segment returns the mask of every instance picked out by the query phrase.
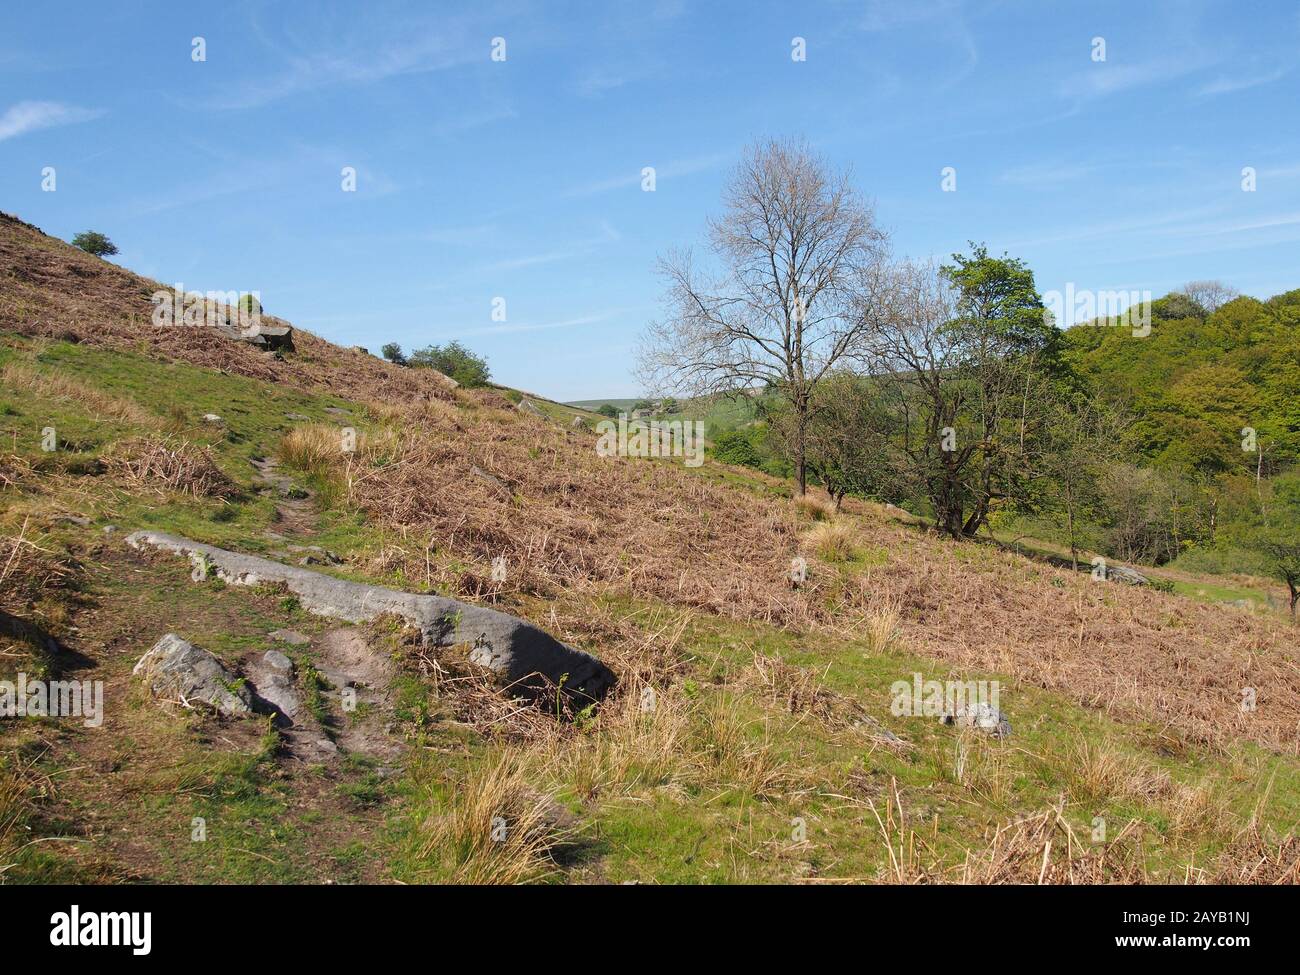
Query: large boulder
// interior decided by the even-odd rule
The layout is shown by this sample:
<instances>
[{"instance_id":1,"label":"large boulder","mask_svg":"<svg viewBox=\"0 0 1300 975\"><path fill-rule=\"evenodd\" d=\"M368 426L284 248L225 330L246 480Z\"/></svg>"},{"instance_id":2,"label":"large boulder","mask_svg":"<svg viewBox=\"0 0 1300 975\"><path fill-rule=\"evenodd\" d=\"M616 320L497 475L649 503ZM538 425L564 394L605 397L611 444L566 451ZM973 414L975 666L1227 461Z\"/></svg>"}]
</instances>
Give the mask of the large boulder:
<instances>
[{"instance_id":1,"label":"large boulder","mask_svg":"<svg viewBox=\"0 0 1300 975\"><path fill-rule=\"evenodd\" d=\"M329 576L305 568L232 552L161 532L137 531L125 539L133 549L156 548L202 562L206 578L214 576L232 585L284 584L298 599L303 608L318 615L355 622L369 621L389 613L401 617L420 629L426 644L466 646L469 660L491 671L513 691L548 694L556 687L578 701L600 700L616 681L613 672L594 656L569 646L522 619L495 610L436 595L410 593Z\"/></svg>"},{"instance_id":2,"label":"large boulder","mask_svg":"<svg viewBox=\"0 0 1300 975\"><path fill-rule=\"evenodd\" d=\"M252 697L247 687L210 652L194 645L174 633L167 633L139 659L132 672L145 680L154 695L189 705L200 701L225 714L240 715L252 712Z\"/></svg>"},{"instance_id":3,"label":"large boulder","mask_svg":"<svg viewBox=\"0 0 1300 975\"><path fill-rule=\"evenodd\" d=\"M1134 586L1150 586L1150 580L1146 577L1131 567L1120 565L1108 565L1105 574L1106 580Z\"/></svg>"}]
</instances>

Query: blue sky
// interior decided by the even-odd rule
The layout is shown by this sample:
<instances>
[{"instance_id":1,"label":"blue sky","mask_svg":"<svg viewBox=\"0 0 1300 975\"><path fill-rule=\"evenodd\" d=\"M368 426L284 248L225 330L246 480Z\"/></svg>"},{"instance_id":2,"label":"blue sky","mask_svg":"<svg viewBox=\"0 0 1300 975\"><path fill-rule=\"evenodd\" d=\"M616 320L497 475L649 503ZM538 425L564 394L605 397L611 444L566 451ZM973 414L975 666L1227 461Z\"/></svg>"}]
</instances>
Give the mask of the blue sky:
<instances>
[{"instance_id":1,"label":"blue sky","mask_svg":"<svg viewBox=\"0 0 1300 975\"><path fill-rule=\"evenodd\" d=\"M0 41L0 207L64 239L90 227L107 233L122 251L115 261L156 279L202 290L260 290L266 310L343 344L417 346L457 338L488 357L496 380L562 400L637 394L630 367L637 334L660 310L656 255L701 241L729 170L748 141L767 136L804 136L836 166L850 166L900 255L944 257L973 238L1029 261L1041 289L1169 290L1192 278L1217 277L1260 297L1300 286L1300 7L1298 2L905 2L746 3L637 0L627 3L120 3L9 4ZM342 167L358 170L356 193L341 190ZM956 169L957 192L941 191L941 170ZM791 60L793 37L806 38L807 61ZM41 191L42 168L55 167L57 190ZM644 166L656 167L656 191L641 190ZM204 37L207 61L191 60L193 37ZM494 297L506 298L506 322L492 321ZM1253 166L1257 190L1243 193L1241 171ZM492 61L492 38L505 38L506 61ZM1093 61L1093 37L1105 38L1106 61Z\"/></svg>"}]
</instances>

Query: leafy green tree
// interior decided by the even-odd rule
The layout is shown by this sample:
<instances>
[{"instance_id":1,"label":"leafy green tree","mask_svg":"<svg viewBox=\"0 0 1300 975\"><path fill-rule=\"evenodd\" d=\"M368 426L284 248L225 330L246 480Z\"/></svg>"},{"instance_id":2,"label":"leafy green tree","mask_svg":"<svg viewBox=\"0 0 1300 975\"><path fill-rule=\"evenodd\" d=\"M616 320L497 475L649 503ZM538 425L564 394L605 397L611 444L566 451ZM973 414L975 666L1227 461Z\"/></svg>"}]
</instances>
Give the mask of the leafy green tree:
<instances>
[{"instance_id":1,"label":"leafy green tree","mask_svg":"<svg viewBox=\"0 0 1300 975\"><path fill-rule=\"evenodd\" d=\"M431 345L423 349L412 351L407 362L413 367L428 367L433 368L449 376L465 387L473 387L486 385L489 379L489 368L485 359L476 355L458 341L454 340L442 346Z\"/></svg>"},{"instance_id":2,"label":"leafy green tree","mask_svg":"<svg viewBox=\"0 0 1300 975\"><path fill-rule=\"evenodd\" d=\"M1300 601L1300 511L1291 510L1286 524L1264 529L1260 532L1258 546L1268 560L1274 574L1288 586L1290 615L1294 621L1297 614L1297 605Z\"/></svg>"},{"instance_id":3,"label":"leafy green tree","mask_svg":"<svg viewBox=\"0 0 1300 975\"><path fill-rule=\"evenodd\" d=\"M1272 498L1260 523L1244 533L1247 546L1261 554L1274 577L1285 583L1288 587L1290 612L1294 621L1300 601L1300 469L1277 477L1270 486Z\"/></svg>"},{"instance_id":4,"label":"leafy green tree","mask_svg":"<svg viewBox=\"0 0 1300 975\"><path fill-rule=\"evenodd\" d=\"M98 257L103 257L119 254L118 249L106 235L96 231L88 231L77 234L71 241L72 245L86 252Z\"/></svg>"},{"instance_id":5,"label":"leafy green tree","mask_svg":"<svg viewBox=\"0 0 1300 975\"><path fill-rule=\"evenodd\" d=\"M1102 481L1108 460L1115 455L1122 441L1124 419L1096 398L1086 395L1067 396L1061 395L1051 405L1041 466L1044 475L1036 502L1065 532L1071 553L1073 569L1078 569L1080 535L1084 525L1100 516L1105 507L1102 490Z\"/></svg>"},{"instance_id":6,"label":"leafy green tree","mask_svg":"<svg viewBox=\"0 0 1300 975\"><path fill-rule=\"evenodd\" d=\"M1180 292L1174 292L1151 302L1152 320L1167 321L1185 319L1203 319L1207 317L1207 311L1190 296Z\"/></svg>"},{"instance_id":7,"label":"leafy green tree","mask_svg":"<svg viewBox=\"0 0 1300 975\"><path fill-rule=\"evenodd\" d=\"M1030 270L1018 259L990 257L983 245L974 245L971 256L955 255L950 266L903 265L879 285L884 312L875 319L866 361L904 421L900 448L907 461L910 481L929 499L938 529L955 537L975 535L997 507L1021 504L1029 495L1033 478L1038 477L1052 383L1062 368L1058 353L1059 334L1046 314Z\"/></svg>"},{"instance_id":8,"label":"leafy green tree","mask_svg":"<svg viewBox=\"0 0 1300 975\"><path fill-rule=\"evenodd\" d=\"M841 370L823 379L814 392L804 431L805 461L809 471L826 489L839 509L846 494L892 501L902 496L904 481L900 453L892 442L902 426L874 380ZM792 432L798 420L790 406L779 400L766 411L770 443L793 460Z\"/></svg>"},{"instance_id":9,"label":"leafy green tree","mask_svg":"<svg viewBox=\"0 0 1300 975\"><path fill-rule=\"evenodd\" d=\"M397 365L407 365L407 359L400 344L396 343L387 343L382 347L381 352L383 358Z\"/></svg>"},{"instance_id":10,"label":"leafy green tree","mask_svg":"<svg viewBox=\"0 0 1300 975\"><path fill-rule=\"evenodd\" d=\"M617 418L620 414L620 409L612 404L607 403L601 405L596 412L603 416L610 418Z\"/></svg>"}]
</instances>

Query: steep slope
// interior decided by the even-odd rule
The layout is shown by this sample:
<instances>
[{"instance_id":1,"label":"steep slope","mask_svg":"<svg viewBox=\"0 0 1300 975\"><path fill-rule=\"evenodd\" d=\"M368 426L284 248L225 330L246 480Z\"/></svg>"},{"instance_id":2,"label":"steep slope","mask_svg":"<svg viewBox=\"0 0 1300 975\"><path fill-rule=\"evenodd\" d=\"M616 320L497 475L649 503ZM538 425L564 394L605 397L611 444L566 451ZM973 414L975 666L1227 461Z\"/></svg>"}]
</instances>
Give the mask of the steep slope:
<instances>
[{"instance_id":1,"label":"steep slope","mask_svg":"<svg viewBox=\"0 0 1300 975\"><path fill-rule=\"evenodd\" d=\"M1281 616L1202 605L1173 595L1106 585L984 545L944 542L870 504L852 504L839 516L789 500L787 485L743 470L596 455L592 433L519 411L502 391L460 391L299 332L299 351L280 359L195 329L157 329L148 323L150 283L6 219L0 229L8 275L0 276L0 609L12 624L0 667L104 679L109 706L100 730L53 720L0 723L0 818L71 842L0 850L9 877L205 880L790 880L808 877L873 880L1296 880L1300 690L1293 631ZM617 694L597 712L561 715L503 697L457 655L424 648L392 620L349 630L308 615L287 593L191 581L187 567L128 550L121 536L145 528L411 591L429 590L505 609L602 658L620 677ZM247 673L287 627L308 641L291 645L306 716L293 728L213 717L148 700L130 668L165 630L179 630ZM1005 740L891 712L893 684L921 679L997 679L1015 732ZM525 839L503 849L483 840L503 809ZM1107 844L1079 843L1099 816L1113 824ZM359 714L341 706L348 680L364 691ZM793 558L808 559L808 581L789 585ZM338 449L340 426L357 430L355 451ZM207 824L210 840L189 841L195 817ZM55 428L58 450L42 450L44 429Z\"/></svg>"},{"instance_id":2,"label":"steep slope","mask_svg":"<svg viewBox=\"0 0 1300 975\"><path fill-rule=\"evenodd\" d=\"M301 330L296 332L297 351L291 364L245 343L233 342L207 327L154 327L152 296L173 286L147 279L76 249L7 214L0 213L0 329L99 347L140 352L158 360L186 362L271 383L397 402L449 395L434 372L401 369L363 352L342 348ZM272 316L263 316L267 324L286 324Z\"/></svg>"}]
</instances>

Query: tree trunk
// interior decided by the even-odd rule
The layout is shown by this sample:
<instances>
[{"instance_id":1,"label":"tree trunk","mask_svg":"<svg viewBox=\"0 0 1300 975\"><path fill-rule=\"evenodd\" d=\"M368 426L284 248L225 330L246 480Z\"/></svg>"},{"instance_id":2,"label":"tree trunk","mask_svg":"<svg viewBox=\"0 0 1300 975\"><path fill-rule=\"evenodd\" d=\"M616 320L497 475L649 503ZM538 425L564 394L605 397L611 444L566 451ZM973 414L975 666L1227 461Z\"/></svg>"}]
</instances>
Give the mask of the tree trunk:
<instances>
[{"instance_id":1,"label":"tree trunk","mask_svg":"<svg viewBox=\"0 0 1300 975\"><path fill-rule=\"evenodd\" d=\"M1067 479L1066 488L1066 500L1068 529L1072 560L1072 570L1078 572L1078 553L1075 529L1074 510L1072 484Z\"/></svg>"},{"instance_id":2,"label":"tree trunk","mask_svg":"<svg viewBox=\"0 0 1300 975\"><path fill-rule=\"evenodd\" d=\"M807 488L807 470L805 441L806 437L807 407L805 403L795 403L798 414L796 422L796 472L799 497L805 496Z\"/></svg>"}]
</instances>

